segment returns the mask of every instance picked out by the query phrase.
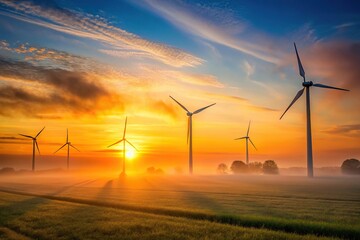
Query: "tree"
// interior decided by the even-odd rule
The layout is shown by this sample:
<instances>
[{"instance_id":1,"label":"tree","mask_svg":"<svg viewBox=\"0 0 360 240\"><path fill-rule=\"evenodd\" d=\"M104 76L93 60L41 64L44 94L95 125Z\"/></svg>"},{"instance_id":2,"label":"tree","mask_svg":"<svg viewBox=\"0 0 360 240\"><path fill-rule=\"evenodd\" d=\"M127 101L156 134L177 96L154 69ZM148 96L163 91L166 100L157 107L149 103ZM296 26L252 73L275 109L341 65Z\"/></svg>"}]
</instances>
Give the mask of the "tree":
<instances>
[{"instance_id":1,"label":"tree","mask_svg":"<svg viewBox=\"0 0 360 240\"><path fill-rule=\"evenodd\" d=\"M246 173L248 169L248 167L243 161L235 160L234 162L233 160L231 167L230 166L231 171L235 174L244 173Z\"/></svg>"},{"instance_id":2,"label":"tree","mask_svg":"<svg viewBox=\"0 0 360 240\"><path fill-rule=\"evenodd\" d=\"M7 167L3 167L5 168L0 169L0 174L11 174L15 173L15 172L14 168Z\"/></svg>"},{"instance_id":3,"label":"tree","mask_svg":"<svg viewBox=\"0 0 360 240\"><path fill-rule=\"evenodd\" d=\"M278 166L277 165L275 161L273 160L266 160L263 164L263 170L264 174L278 174L279 172Z\"/></svg>"},{"instance_id":4,"label":"tree","mask_svg":"<svg viewBox=\"0 0 360 240\"><path fill-rule=\"evenodd\" d=\"M226 164L224 163L220 163L217 168L217 172L220 174L227 174L228 172L228 168Z\"/></svg>"},{"instance_id":5,"label":"tree","mask_svg":"<svg viewBox=\"0 0 360 240\"><path fill-rule=\"evenodd\" d=\"M154 174L156 170L155 167L151 166L153 167L148 167L147 169L147 173L150 174Z\"/></svg>"},{"instance_id":6,"label":"tree","mask_svg":"<svg viewBox=\"0 0 360 240\"><path fill-rule=\"evenodd\" d=\"M343 174L360 174L360 161L356 159L348 159L344 161L341 166L341 170Z\"/></svg>"},{"instance_id":7,"label":"tree","mask_svg":"<svg viewBox=\"0 0 360 240\"><path fill-rule=\"evenodd\" d=\"M156 169L156 168L152 166L153 167L148 167L147 170L147 174L157 175L161 175L164 174L163 170L160 168Z\"/></svg>"},{"instance_id":8,"label":"tree","mask_svg":"<svg viewBox=\"0 0 360 240\"><path fill-rule=\"evenodd\" d=\"M252 162L248 164L248 168L249 172L254 173L261 173L262 171L263 164L260 162Z\"/></svg>"}]
</instances>

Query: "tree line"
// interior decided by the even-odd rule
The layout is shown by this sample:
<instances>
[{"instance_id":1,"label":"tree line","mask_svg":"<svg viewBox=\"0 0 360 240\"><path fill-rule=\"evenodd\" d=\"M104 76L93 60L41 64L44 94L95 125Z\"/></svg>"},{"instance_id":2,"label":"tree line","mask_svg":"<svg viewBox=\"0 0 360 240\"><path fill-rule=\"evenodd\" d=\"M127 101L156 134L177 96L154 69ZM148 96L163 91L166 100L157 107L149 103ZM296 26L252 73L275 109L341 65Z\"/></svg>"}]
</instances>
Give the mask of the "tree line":
<instances>
[{"instance_id":1,"label":"tree line","mask_svg":"<svg viewBox=\"0 0 360 240\"><path fill-rule=\"evenodd\" d=\"M245 162L238 160L234 160L231 165L229 169L225 163L220 163L217 168L217 172L220 174L227 174L231 172L234 174L252 173L261 174L261 173L268 174L277 174L279 173L279 169L275 161L273 160L267 160L263 162L265 163L257 162L252 162L248 164L244 163Z\"/></svg>"}]
</instances>

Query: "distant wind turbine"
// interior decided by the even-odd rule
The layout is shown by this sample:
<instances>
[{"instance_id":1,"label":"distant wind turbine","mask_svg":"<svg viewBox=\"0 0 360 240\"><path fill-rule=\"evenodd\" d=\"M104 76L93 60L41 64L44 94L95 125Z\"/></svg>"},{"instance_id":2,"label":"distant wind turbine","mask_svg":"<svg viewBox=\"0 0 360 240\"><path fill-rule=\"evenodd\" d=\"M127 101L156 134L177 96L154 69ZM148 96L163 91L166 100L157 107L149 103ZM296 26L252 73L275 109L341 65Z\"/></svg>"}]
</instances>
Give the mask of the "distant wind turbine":
<instances>
[{"instance_id":1,"label":"distant wind turbine","mask_svg":"<svg viewBox=\"0 0 360 240\"><path fill-rule=\"evenodd\" d=\"M69 170L69 152L71 146L73 148L80 152L76 147L71 144L71 142L69 142L68 133L68 128L67 131L66 143L60 147L57 151L54 152L54 154L60 150L67 145L67 170Z\"/></svg>"},{"instance_id":2,"label":"distant wind turbine","mask_svg":"<svg viewBox=\"0 0 360 240\"><path fill-rule=\"evenodd\" d=\"M37 141L37 138L41 133L43 131L45 127L43 127L43 129L41 129L35 137L29 136L30 135L18 134L27 138L28 138L32 139L33 143L33 147L32 164L32 171L35 171L35 144L37 149L39 154L40 154L40 152Z\"/></svg>"},{"instance_id":3,"label":"distant wind turbine","mask_svg":"<svg viewBox=\"0 0 360 240\"><path fill-rule=\"evenodd\" d=\"M127 121L127 117L126 117L124 130L123 137L122 139L108 146L108 148L112 146L120 143L123 142L123 169L121 174L120 175L120 176L125 177L126 175L126 170L125 166L126 158L126 147L125 143L127 142L129 144L137 151L139 150L131 143L127 140L125 136L126 134Z\"/></svg>"},{"instance_id":4,"label":"distant wind turbine","mask_svg":"<svg viewBox=\"0 0 360 240\"><path fill-rule=\"evenodd\" d=\"M248 141L250 141L250 142L256 150L257 150L257 149L251 140L249 136L249 133L251 121L250 120L248 127L247 133L246 136L234 139L234 140L238 140L245 139L246 141L246 163L248 166L249 162L248 146Z\"/></svg>"},{"instance_id":5,"label":"distant wind turbine","mask_svg":"<svg viewBox=\"0 0 360 240\"><path fill-rule=\"evenodd\" d=\"M294 44L295 50L297 58L298 63L299 73L303 78L303 82L302 84L304 88L299 91L298 92L293 100L285 111L280 118L281 120L284 115L290 108L302 95L305 89L306 89L306 105L307 127L307 165L308 177L313 177L313 165L312 144L311 128L310 107L310 87L312 86L322 88L326 88L345 91L350 91L346 89L329 86L322 84L315 84L311 81L306 81L305 78L305 72L300 59L296 46L295 42Z\"/></svg>"},{"instance_id":6,"label":"distant wind turbine","mask_svg":"<svg viewBox=\"0 0 360 240\"><path fill-rule=\"evenodd\" d=\"M217 103L214 103L205 107L199 109L193 112L191 112L185 107L171 96L168 96L171 98L181 107L187 112L188 120L187 140L187 141L189 144L189 173L192 174L193 172L193 164L192 147L192 115L199 113L204 110L216 104ZM189 141L190 138L190 143Z\"/></svg>"}]
</instances>

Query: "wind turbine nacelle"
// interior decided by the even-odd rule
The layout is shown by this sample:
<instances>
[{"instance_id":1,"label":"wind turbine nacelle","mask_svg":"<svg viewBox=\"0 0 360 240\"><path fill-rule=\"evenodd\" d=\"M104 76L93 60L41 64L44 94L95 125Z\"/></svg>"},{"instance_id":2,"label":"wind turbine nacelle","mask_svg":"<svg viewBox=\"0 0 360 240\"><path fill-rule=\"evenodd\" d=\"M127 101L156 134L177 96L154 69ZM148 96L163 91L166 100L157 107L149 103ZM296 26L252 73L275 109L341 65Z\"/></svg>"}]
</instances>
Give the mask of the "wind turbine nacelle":
<instances>
[{"instance_id":1,"label":"wind turbine nacelle","mask_svg":"<svg viewBox=\"0 0 360 240\"><path fill-rule=\"evenodd\" d=\"M306 81L301 84L305 87L309 87L313 85L313 82L311 81Z\"/></svg>"},{"instance_id":2,"label":"wind turbine nacelle","mask_svg":"<svg viewBox=\"0 0 360 240\"><path fill-rule=\"evenodd\" d=\"M193 115L193 113L189 113L188 111L187 116L189 116L189 117Z\"/></svg>"}]
</instances>

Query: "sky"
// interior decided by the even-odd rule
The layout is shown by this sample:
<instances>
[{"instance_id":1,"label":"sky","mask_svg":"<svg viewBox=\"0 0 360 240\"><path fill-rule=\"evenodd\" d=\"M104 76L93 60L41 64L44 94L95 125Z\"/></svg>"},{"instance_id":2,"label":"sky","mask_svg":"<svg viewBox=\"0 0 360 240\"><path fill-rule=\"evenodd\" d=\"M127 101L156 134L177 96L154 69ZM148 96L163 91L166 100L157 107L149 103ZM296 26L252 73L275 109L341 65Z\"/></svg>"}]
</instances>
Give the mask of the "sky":
<instances>
[{"instance_id":1,"label":"sky","mask_svg":"<svg viewBox=\"0 0 360 240\"><path fill-rule=\"evenodd\" d=\"M347 92L311 87L311 103L314 167L339 166L346 158L360 158L360 27L360 3L356 1L208 1L116 0L101 1L57 0L20 1L0 0L0 166L31 169L32 141L17 134L35 135L45 126L38 139L41 155L36 159L37 169L66 168L66 149L53 154L66 140L66 129L69 129L69 140L81 151L71 150L71 165L75 168L120 169L122 158L122 145L106 148L111 144L121 139L126 115L128 120L126 137L139 151L127 145L128 153L127 168L130 173L144 172L151 165L169 172L179 171L188 172L187 114L168 96L174 97L192 112L211 103L217 104L193 116L194 173L214 173L219 163L231 164L235 159L245 161L245 142L233 139L245 136L250 121L250 136L257 149L249 147L251 161L275 160L280 167L306 167L306 153L305 97L300 98L280 121L279 118L302 87L293 44L296 43L308 80L351 90Z\"/></svg>"}]
</instances>

